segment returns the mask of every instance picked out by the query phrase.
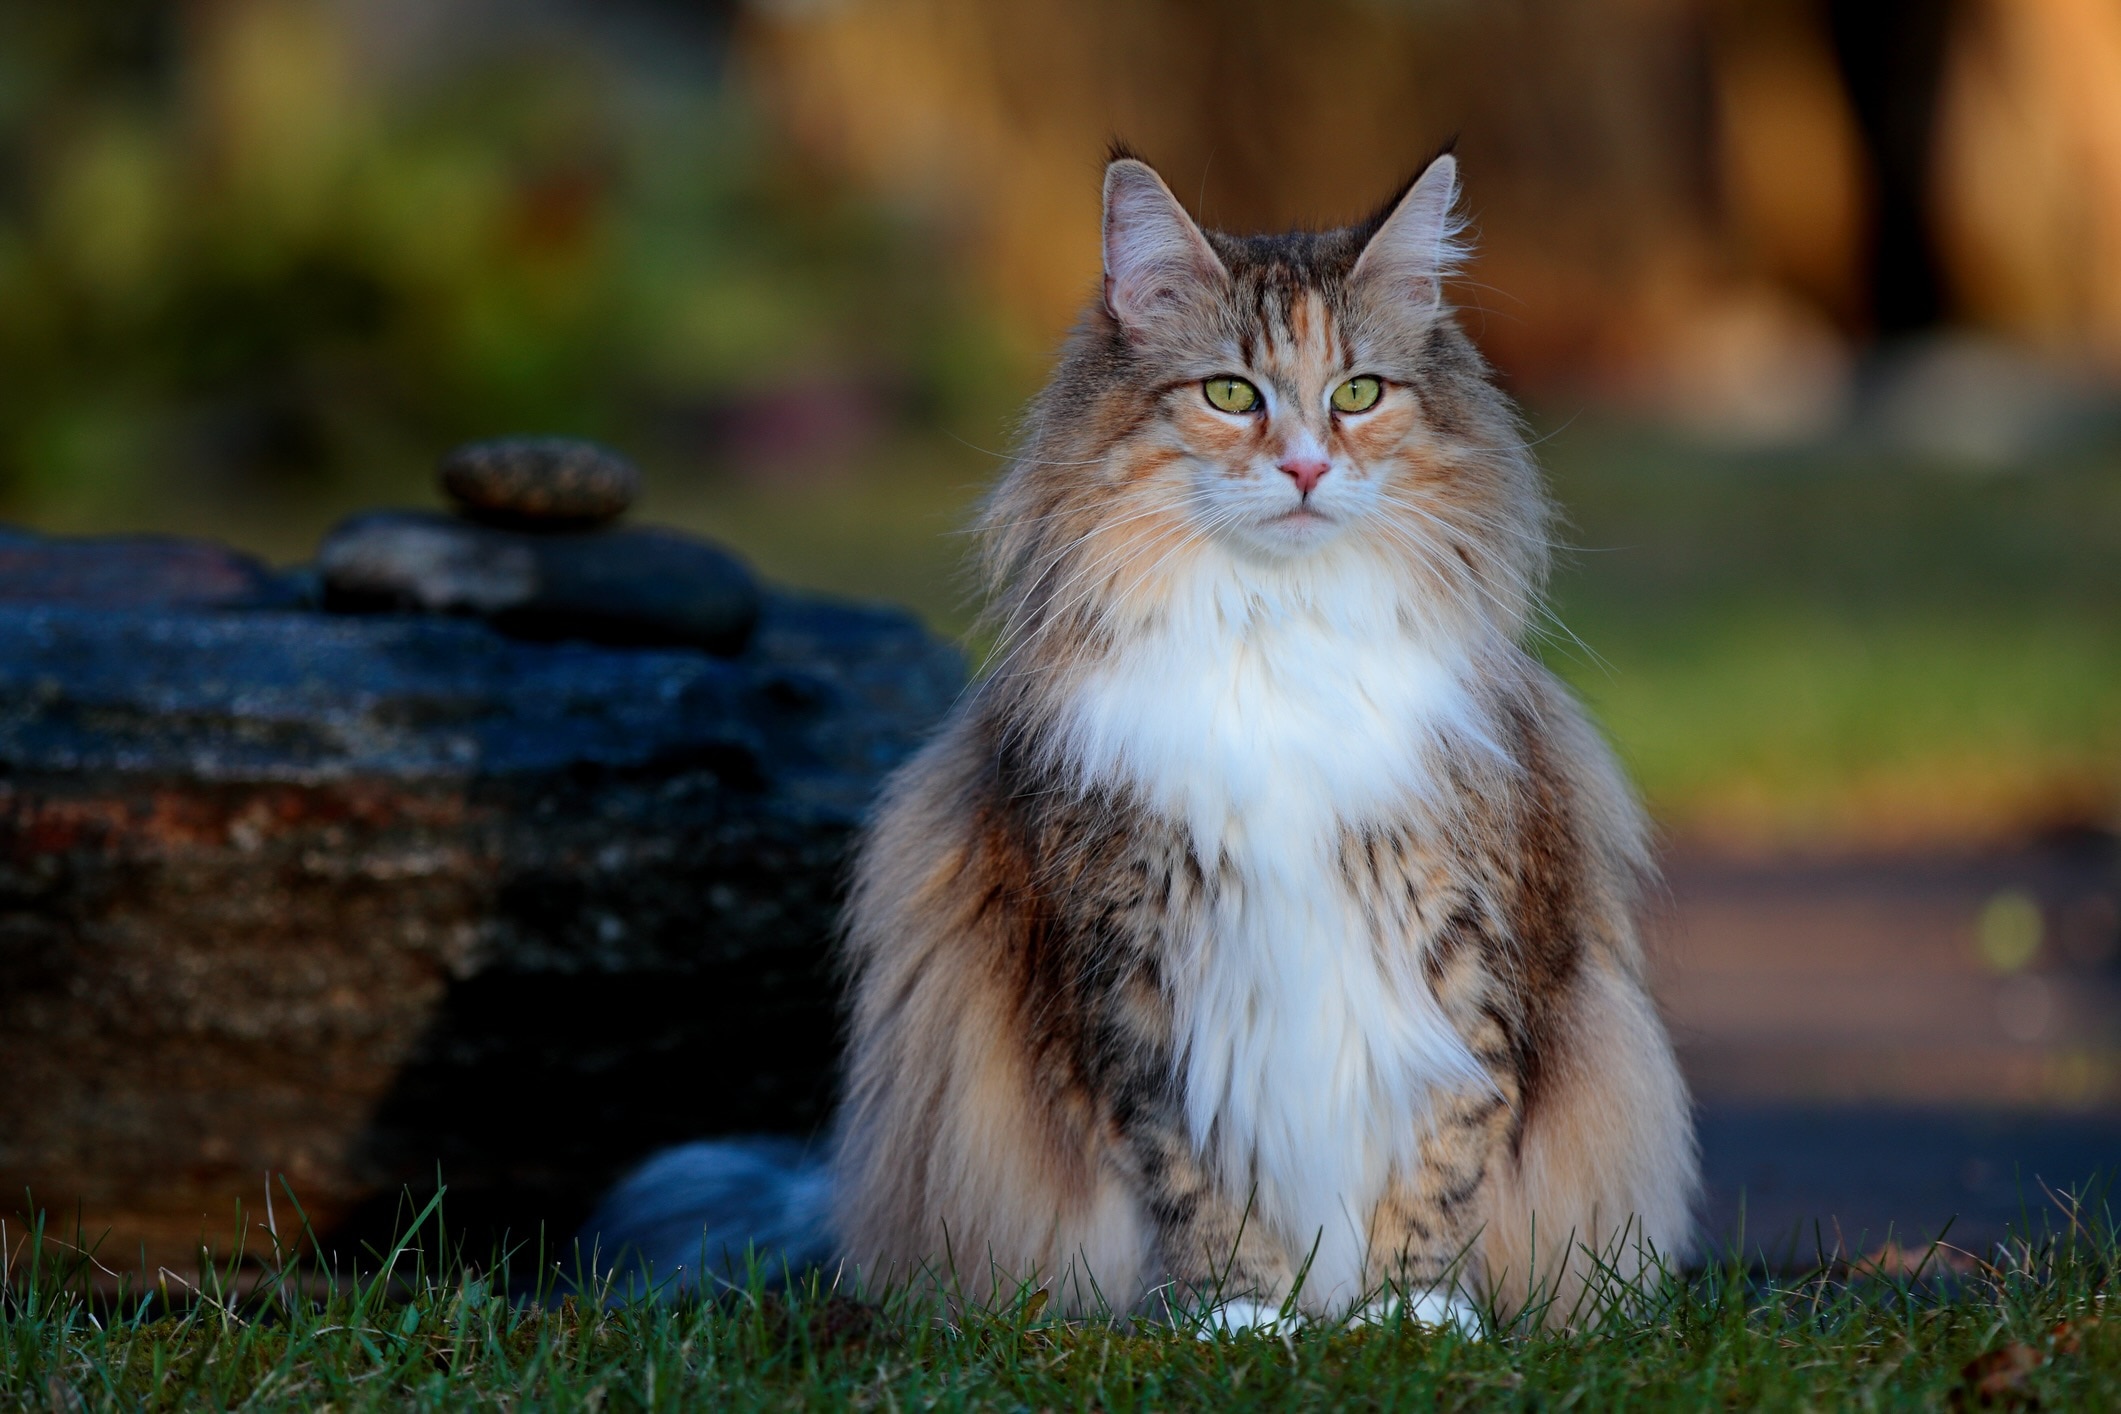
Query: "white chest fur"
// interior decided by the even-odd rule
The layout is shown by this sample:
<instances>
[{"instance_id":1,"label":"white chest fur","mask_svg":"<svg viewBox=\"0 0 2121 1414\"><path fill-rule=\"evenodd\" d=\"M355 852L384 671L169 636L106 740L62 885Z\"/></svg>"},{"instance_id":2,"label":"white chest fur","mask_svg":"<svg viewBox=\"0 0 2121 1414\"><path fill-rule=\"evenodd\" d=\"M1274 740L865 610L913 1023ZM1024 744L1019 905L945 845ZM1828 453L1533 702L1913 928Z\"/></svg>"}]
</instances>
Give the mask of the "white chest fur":
<instances>
[{"instance_id":1,"label":"white chest fur","mask_svg":"<svg viewBox=\"0 0 2121 1414\"><path fill-rule=\"evenodd\" d=\"M1225 880L1215 913L1171 974L1189 1123L1195 1143L1228 1181L1249 1191L1255 1216L1311 1263L1306 1304L1344 1302L1360 1295L1368 1219L1394 1160L1412 1154L1435 1085L1474 1083L1478 1070L1422 980L1419 937L1380 938L1345 884L1336 857L1344 827L1426 815L1436 787L1430 766L1442 737L1481 739L1463 657L1425 647L1398 616L1393 588L1362 570L1310 562L1297 572L1211 563L1079 685L1063 749L1087 779L1131 785L1155 810L1185 825L1201 863Z\"/></svg>"}]
</instances>

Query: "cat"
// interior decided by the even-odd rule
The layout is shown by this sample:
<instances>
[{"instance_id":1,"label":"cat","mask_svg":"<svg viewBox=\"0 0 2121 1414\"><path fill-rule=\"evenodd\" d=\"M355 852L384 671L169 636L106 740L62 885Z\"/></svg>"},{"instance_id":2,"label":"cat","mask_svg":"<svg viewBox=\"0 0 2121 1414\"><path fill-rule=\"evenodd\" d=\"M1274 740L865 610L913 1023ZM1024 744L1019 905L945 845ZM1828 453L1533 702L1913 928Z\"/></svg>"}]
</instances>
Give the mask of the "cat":
<instances>
[{"instance_id":1,"label":"cat","mask_svg":"<svg viewBox=\"0 0 2121 1414\"><path fill-rule=\"evenodd\" d=\"M832 1249L870 1286L929 1280L972 1300L1043 1285L1059 1311L1197 1309L1224 1326L1369 1312L1402 1297L1418 1319L1468 1321L1472 1302L1560 1321L1581 1307L1597 1262L1624 1284L1686 1254L1699 1172L1688 1097L1645 983L1638 902L1652 876L1641 814L1612 756L1568 693L1523 646L1548 569L1550 506L1513 411L1445 300L1459 246L1456 158L1441 154L1374 218L1346 229L1241 238L1201 229L1148 164L1121 151L1104 171L1103 287L1070 337L980 522L995 659L933 740L889 782L858 854L844 932L852 1001L844 1090L826 1179Z\"/></svg>"}]
</instances>

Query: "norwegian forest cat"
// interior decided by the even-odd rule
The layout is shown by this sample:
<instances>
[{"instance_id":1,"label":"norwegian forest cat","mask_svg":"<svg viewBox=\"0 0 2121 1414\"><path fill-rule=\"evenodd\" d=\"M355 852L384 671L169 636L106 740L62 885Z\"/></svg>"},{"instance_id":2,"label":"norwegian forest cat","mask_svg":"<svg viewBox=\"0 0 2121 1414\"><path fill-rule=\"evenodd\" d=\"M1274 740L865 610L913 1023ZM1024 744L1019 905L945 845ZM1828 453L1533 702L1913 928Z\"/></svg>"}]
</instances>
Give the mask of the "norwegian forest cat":
<instances>
[{"instance_id":1,"label":"norwegian forest cat","mask_svg":"<svg viewBox=\"0 0 2121 1414\"><path fill-rule=\"evenodd\" d=\"M829 1223L832 1250L868 1283L935 1279L974 1297L1043 1283L1063 1310L1197 1305L1228 1325L1377 1308L1400 1293L1423 1320L1462 1318L1469 1299L1567 1317L1598 1254L1626 1277L1687 1248L1697 1169L1688 1100L1643 977L1636 902L1649 873L1642 821L1609 753L1564 689L1522 646L1547 571L1549 506L1513 413L1443 298L1455 248L1456 161L1444 154L1377 217L1348 229L1238 238L1198 228L1149 165L1118 155L1104 173L1104 287L1073 333L980 523L997 658L933 741L891 781L859 855L846 925L852 1031L830 1169L804 1175L801 1205Z\"/></svg>"}]
</instances>

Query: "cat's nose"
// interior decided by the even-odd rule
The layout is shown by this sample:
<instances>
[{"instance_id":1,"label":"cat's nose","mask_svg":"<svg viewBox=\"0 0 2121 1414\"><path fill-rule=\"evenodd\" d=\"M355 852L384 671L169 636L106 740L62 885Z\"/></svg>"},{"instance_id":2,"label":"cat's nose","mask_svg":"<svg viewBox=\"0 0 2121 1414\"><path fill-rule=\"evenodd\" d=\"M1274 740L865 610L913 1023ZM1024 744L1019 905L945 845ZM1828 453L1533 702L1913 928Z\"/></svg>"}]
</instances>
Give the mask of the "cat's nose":
<instances>
[{"instance_id":1,"label":"cat's nose","mask_svg":"<svg viewBox=\"0 0 2121 1414\"><path fill-rule=\"evenodd\" d=\"M1300 494L1307 497L1328 472L1330 464L1327 460L1319 458L1290 458L1279 463L1278 469L1293 480Z\"/></svg>"}]
</instances>

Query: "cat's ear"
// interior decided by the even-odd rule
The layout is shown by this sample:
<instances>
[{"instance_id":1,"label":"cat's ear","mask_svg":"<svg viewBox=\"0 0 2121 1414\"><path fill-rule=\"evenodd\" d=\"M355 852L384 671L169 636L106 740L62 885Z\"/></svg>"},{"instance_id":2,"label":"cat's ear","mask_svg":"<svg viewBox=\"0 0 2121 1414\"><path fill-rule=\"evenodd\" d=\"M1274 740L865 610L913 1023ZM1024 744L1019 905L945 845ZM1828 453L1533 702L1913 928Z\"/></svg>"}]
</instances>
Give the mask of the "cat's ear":
<instances>
[{"instance_id":1,"label":"cat's ear","mask_svg":"<svg viewBox=\"0 0 2121 1414\"><path fill-rule=\"evenodd\" d=\"M1456 158L1447 151L1434 159L1380 222L1351 271L1351 282L1378 282L1425 313L1437 310L1442 305L1444 284L1464 252L1457 238L1462 225L1454 213L1458 192Z\"/></svg>"},{"instance_id":2,"label":"cat's ear","mask_svg":"<svg viewBox=\"0 0 2121 1414\"><path fill-rule=\"evenodd\" d=\"M1104 299L1107 310L1130 336L1139 337L1174 311L1185 307L1228 276L1201 232L1154 170L1136 158L1118 157L1106 167L1103 196Z\"/></svg>"}]
</instances>

